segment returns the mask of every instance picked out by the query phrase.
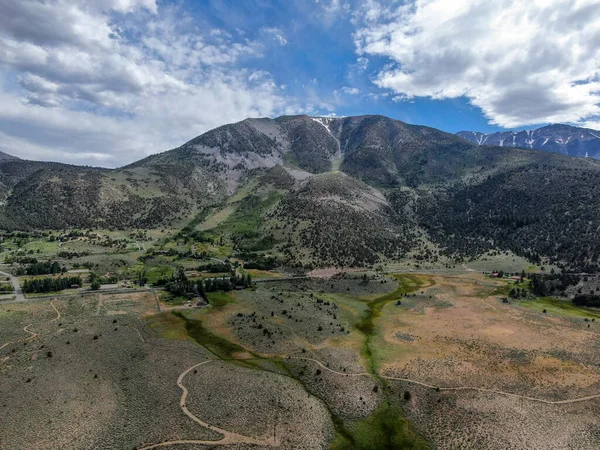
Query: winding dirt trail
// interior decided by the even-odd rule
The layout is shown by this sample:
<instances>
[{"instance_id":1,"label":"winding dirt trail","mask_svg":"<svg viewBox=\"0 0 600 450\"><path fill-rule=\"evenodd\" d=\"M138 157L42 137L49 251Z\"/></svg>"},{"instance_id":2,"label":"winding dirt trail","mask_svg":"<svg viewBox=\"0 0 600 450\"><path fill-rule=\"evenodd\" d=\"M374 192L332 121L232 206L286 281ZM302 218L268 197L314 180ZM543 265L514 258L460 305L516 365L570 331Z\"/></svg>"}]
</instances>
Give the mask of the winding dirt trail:
<instances>
[{"instance_id":1,"label":"winding dirt trail","mask_svg":"<svg viewBox=\"0 0 600 450\"><path fill-rule=\"evenodd\" d=\"M58 316L53 319L49 321L52 322L53 322L60 319L61 318L61 314L59 310L58 310L54 304L54 301L56 300L54 300L50 302L50 303L52 307L57 314L57 315Z\"/></svg>"},{"instance_id":2,"label":"winding dirt trail","mask_svg":"<svg viewBox=\"0 0 600 450\"><path fill-rule=\"evenodd\" d=\"M143 343L145 343L145 341L142 335L137 327L133 326L130 327L133 328L136 332L138 336Z\"/></svg>"},{"instance_id":3,"label":"winding dirt trail","mask_svg":"<svg viewBox=\"0 0 600 450\"><path fill-rule=\"evenodd\" d=\"M14 341L8 342L0 346L0 350L11 344L17 343L19 342L31 340L39 336L39 334L32 331L28 330L29 327L33 325L34 324L29 324L23 328L23 332L24 331L30 335L30 336L25 338L16 340ZM56 320L60 319L61 315L60 311L58 310L54 304L54 301L50 302L50 303L52 307L57 314L57 317L53 318L49 322L57 321Z\"/></svg>"},{"instance_id":4,"label":"winding dirt trail","mask_svg":"<svg viewBox=\"0 0 600 450\"><path fill-rule=\"evenodd\" d=\"M438 387L414 380L400 377L382 376L382 378L393 380L402 381L420 385L428 388L437 389L441 391L464 391L469 390L502 395L512 397L523 399L546 404L556 405L569 404L591 400L596 398L600 398L600 394L577 398L564 400L554 401L533 397L497 390L469 386L447 387Z\"/></svg>"},{"instance_id":5,"label":"winding dirt trail","mask_svg":"<svg viewBox=\"0 0 600 450\"><path fill-rule=\"evenodd\" d=\"M12 341L6 343L1 346L0 345L0 350L11 344L12 344L24 341L28 341L36 338L39 334L29 330L27 329L33 324L30 324L26 326L22 329L27 333L31 335L30 336L25 338Z\"/></svg>"},{"instance_id":6,"label":"winding dirt trail","mask_svg":"<svg viewBox=\"0 0 600 450\"><path fill-rule=\"evenodd\" d=\"M422 386L431 389L438 389L441 391L465 391L469 390L495 394L518 398L546 404L559 405L575 403L600 398L600 394L593 395L571 399L554 401L528 396L497 390L478 387L467 386L449 387L441 387L432 385L416 380L407 378L379 375L381 378L394 381L401 381ZM340 372L330 368L321 362L312 358L302 357L290 357L290 359L304 360L313 362L325 370L339 375L352 376L373 376L373 374L367 372L357 373L352 373Z\"/></svg>"},{"instance_id":7,"label":"winding dirt trail","mask_svg":"<svg viewBox=\"0 0 600 450\"><path fill-rule=\"evenodd\" d=\"M279 444L274 441L263 441L223 429L208 423L193 414L187 407L186 402L189 392L183 383L186 376L192 371L201 366L218 360L207 360L190 367L180 374L177 380L177 385L182 391L179 405L186 416L203 427L215 431L223 436L220 440L175 440L167 441L142 447L137 450L146 450L173 445L187 444L210 445L247 444L273 447ZM465 391L470 390L507 396L552 405L561 405L575 403L600 398L600 394L572 399L554 401L521 395L503 391L470 386L448 387L441 387L432 385L413 379L380 375L384 379L395 381L401 381L441 391ZM330 368L320 361L312 358L304 357L290 357L284 359L293 359L313 362L323 369L338 375L355 377L362 376L374 376L369 372L354 373L341 372Z\"/></svg>"},{"instance_id":8,"label":"winding dirt trail","mask_svg":"<svg viewBox=\"0 0 600 450\"><path fill-rule=\"evenodd\" d=\"M184 378L192 371L198 367L215 361L217 360L207 360L190 367L180 374L177 380L177 384L182 391L182 395L180 399L180 406L186 416L203 427L215 431L223 436L220 440L177 440L167 441L139 448L138 450L145 450L172 445L185 444L212 445L247 444L265 446L276 446L279 442L271 441L264 441L260 440L223 429L210 424L197 417L187 407L186 401L189 392L183 383Z\"/></svg>"},{"instance_id":9,"label":"winding dirt trail","mask_svg":"<svg viewBox=\"0 0 600 450\"><path fill-rule=\"evenodd\" d=\"M32 335L24 340L30 340L36 338L39 334L32 331L29 331L28 328L33 324L30 324L23 328L23 332L24 331Z\"/></svg>"}]
</instances>

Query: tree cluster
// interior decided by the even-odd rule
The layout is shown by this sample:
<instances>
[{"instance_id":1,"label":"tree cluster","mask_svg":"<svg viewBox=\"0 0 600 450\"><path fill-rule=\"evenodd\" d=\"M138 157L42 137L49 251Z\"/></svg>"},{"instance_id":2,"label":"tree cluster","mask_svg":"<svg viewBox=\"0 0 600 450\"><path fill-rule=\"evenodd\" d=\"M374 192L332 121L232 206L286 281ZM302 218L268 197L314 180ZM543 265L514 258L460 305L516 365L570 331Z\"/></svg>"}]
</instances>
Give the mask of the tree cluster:
<instances>
[{"instance_id":1,"label":"tree cluster","mask_svg":"<svg viewBox=\"0 0 600 450\"><path fill-rule=\"evenodd\" d=\"M578 295L574 297L572 301L576 306L595 307L600 307L600 295L590 294L581 294L583 295Z\"/></svg>"},{"instance_id":2,"label":"tree cluster","mask_svg":"<svg viewBox=\"0 0 600 450\"><path fill-rule=\"evenodd\" d=\"M227 292L236 288L249 288L252 284L252 280L251 275L234 275L227 277L219 277L196 280L191 280L187 278L183 269L181 267L177 274L173 275L169 278L163 278L157 281L156 286L164 286L166 291L178 297L186 296L190 297L199 296L207 299L205 292L223 291Z\"/></svg>"},{"instance_id":3,"label":"tree cluster","mask_svg":"<svg viewBox=\"0 0 600 450\"><path fill-rule=\"evenodd\" d=\"M50 274L54 275L66 272L66 267L61 267L59 263L55 261L54 262L49 261L45 262L41 262L32 264L25 268L21 268L17 271L17 275L41 275Z\"/></svg>"},{"instance_id":4,"label":"tree cluster","mask_svg":"<svg viewBox=\"0 0 600 450\"><path fill-rule=\"evenodd\" d=\"M62 277L56 278L46 277L37 279L25 280L22 287L23 292L28 293L37 293L58 292L70 288L74 285L80 286L82 282L81 278L77 275L72 277Z\"/></svg>"},{"instance_id":5,"label":"tree cluster","mask_svg":"<svg viewBox=\"0 0 600 450\"><path fill-rule=\"evenodd\" d=\"M578 284L581 278L579 275L566 273L560 274L531 274L531 290L534 295L538 296L557 295L565 292L569 286L574 286Z\"/></svg>"}]
</instances>

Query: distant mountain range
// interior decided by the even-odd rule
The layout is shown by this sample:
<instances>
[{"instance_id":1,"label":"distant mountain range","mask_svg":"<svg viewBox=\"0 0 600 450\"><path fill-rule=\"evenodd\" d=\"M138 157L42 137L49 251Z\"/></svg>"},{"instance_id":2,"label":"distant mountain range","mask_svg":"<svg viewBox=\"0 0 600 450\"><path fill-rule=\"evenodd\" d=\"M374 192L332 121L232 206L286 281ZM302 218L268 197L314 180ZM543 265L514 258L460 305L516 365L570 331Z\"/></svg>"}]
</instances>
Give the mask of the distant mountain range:
<instances>
[{"instance_id":1,"label":"distant mountain range","mask_svg":"<svg viewBox=\"0 0 600 450\"><path fill-rule=\"evenodd\" d=\"M600 162L592 158L576 158L535 150L538 141L549 150L551 142L563 142L567 149L576 141L591 146L594 131L555 126L527 133L527 145L519 143L520 133L496 140L479 136L477 143L428 127L413 125L381 116L363 116L339 118L310 117L304 115L244 120L208 131L175 149L157 154L118 169L104 169L0 158L0 230L91 228L131 230L157 228L177 231L186 225L212 238L223 238L236 254L270 254L291 267L364 266L410 257L425 262L444 258L457 264L492 250L512 251L538 264L550 263L580 271L600 271ZM588 147L589 156L598 156Z\"/></svg>"},{"instance_id":2,"label":"distant mountain range","mask_svg":"<svg viewBox=\"0 0 600 450\"><path fill-rule=\"evenodd\" d=\"M537 149L577 157L587 157L600 159L600 131L560 124L554 124L532 130L497 132L489 134L473 131L463 131L455 133L462 138L479 145L489 145L505 147Z\"/></svg>"}]
</instances>

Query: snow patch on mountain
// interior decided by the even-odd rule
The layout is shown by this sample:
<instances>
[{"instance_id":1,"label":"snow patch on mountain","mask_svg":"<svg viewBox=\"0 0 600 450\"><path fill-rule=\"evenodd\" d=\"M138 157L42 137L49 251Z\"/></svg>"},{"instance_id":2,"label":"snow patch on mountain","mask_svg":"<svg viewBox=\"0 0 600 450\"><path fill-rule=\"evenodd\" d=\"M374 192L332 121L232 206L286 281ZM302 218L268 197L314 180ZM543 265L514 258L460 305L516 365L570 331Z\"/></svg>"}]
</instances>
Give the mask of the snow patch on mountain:
<instances>
[{"instance_id":1,"label":"snow patch on mountain","mask_svg":"<svg viewBox=\"0 0 600 450\"><path fill-rule=\"evenodd\" d=\"M457 135L478 145L490 145L542 150L564 154L577 157L583 157L587 155L593 158L600 159L600 131L560 124L554 124L532 130L497 132L488 134L470 131L459 132Z\"/></svg>"}]
</instances>

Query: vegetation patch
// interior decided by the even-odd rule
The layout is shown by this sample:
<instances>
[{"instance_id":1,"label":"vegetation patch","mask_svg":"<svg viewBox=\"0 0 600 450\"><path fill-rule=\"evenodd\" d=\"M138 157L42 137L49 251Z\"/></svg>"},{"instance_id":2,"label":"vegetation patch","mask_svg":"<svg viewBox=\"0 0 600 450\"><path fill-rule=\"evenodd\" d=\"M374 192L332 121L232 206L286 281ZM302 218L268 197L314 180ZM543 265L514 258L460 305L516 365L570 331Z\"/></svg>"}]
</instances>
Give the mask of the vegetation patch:
<instances>
[{"instance_id":1,"label":"vegetation patch","mask_svg":"<svg viewBox=\"0 0 600 450\"><path fill-rule=\"evenodd\" d=\"M150 328L156 330L161 338L179 340L183 340L190 339L186 328L186 320L180 315L173 314L170 312L162 312L148 317Z\"/></svg>"},{"instance_id":2,"label":"vegetation patch","mask_svg":"<svg viewBox=\"0 0 600 450\"><path fill-rule=\"evenodd\" d=\"M567 300L564 300L552 297L538 297L532 300L526 300L519 302L519 305L526 308L540 312L546 311L549 314L553 314L570 317L594 319L599 320L600 318L600 310L578 306Z\"/></svg>"},{"instance_id":3,"label":"vegetation patch","mask_svg":"<svg viewBox=\"0 0 600 450\"><path fill-rule=\"evenodd\" d=\"M348 424L347 428L350 433L350 439L346 436L340 435L330 448L333 450L340 450L350 448L357 450L382 450L405 449L430 449L429 445L416 431L404 416L399 406L385 403L380 406L376 412L364 420Z\"/></svg>"},{"instance_id":4,"label":"vegetation patch","mask_svg":"<svg viewBox=\"0 0 600 450\"><path fill-rule=\"evenodd\" d=\"M206 328L201 320L193 318L179 311L174 311L171 313L185 322L185 328L189 336L220 359L245 366L250 365L244 360L248 357L255 357L256 355L251 354L248 350L226 339L211 332ZM256 366L250 364L251 368Z\"/></svg>"}]
</instances>

